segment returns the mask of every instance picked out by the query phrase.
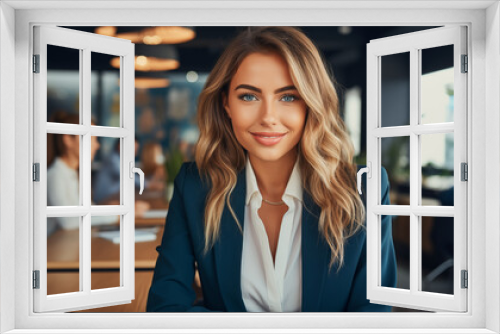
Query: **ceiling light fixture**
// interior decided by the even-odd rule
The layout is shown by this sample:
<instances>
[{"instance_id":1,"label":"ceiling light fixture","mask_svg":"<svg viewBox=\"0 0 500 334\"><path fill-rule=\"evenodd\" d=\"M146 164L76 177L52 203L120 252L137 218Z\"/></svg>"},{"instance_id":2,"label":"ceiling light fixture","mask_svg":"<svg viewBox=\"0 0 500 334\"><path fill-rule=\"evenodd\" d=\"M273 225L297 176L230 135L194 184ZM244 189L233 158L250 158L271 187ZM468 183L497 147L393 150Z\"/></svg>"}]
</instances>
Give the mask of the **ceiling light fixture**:
<instances>
[{"instance_id":1,"label":"ceiling light fixture","mask_svg":"<svg viewBox=\"0 0 500 334\"><path fill-rule=\"evenodd\" d=\"M193 28L189 27L171 26L162 26L158 27L145 28L141 31L142 37L142 43L152 45L165 44L176 44L188 42L196 37L196 34Z\"/></svg>"},{"instance_id":2,"label":"ceiling light fixture","mask_svg":"<svg viewBox=\"0 0 500 334\"><path fill-rule=\"evenodd\" d=\"M180 64L177 51L174 46L166 45L159 45L155 46L149 45L136 45L135 69L136 71L151 72L173 70L179 68ZM112 59L111 64L114 68L120 68L120 60L118 57Z\"/></svg>"},{"instance_id":3,"label":"ceiling light fixture","mask_svg":"<svg viewBox=\"0 0 500 334\"><path fill-rule=\"evenodd\" d=\"M156 45L165 44L176 44L188 42L196 37L196 34L193 27L170 26L148 27L138 31L131 31L128 26L126 31L125 28L121 28L122 32L116 32L120 31L120 27L104 26L95 29L95 33L129 40L136 44Z\"/></svg>"},{"instance_id":4,"label":"ceiling light fixture","mask_svg":"<svg viewBox=\"0 0 500 334\"><path fill-rule=\"evenodd\" d=\"M141 89L164 88L169 86L170 82L168 79L164 78L154 78L142 77L138 77L136 78L135 79L135 88L140 89Z\"/></svg>"},{"instance_id":5,"label":"ceiling light fixture","mask_svg":"<svg viewBox=\"0 0 500 334\"><path fill-rule=\"evenodd\" d=\"M100 26L102 27L98 27L95 29L95 33L102 35L109 36L115 36L117 29L116 27L112 26Z\"/></svg>"}]
</instances>

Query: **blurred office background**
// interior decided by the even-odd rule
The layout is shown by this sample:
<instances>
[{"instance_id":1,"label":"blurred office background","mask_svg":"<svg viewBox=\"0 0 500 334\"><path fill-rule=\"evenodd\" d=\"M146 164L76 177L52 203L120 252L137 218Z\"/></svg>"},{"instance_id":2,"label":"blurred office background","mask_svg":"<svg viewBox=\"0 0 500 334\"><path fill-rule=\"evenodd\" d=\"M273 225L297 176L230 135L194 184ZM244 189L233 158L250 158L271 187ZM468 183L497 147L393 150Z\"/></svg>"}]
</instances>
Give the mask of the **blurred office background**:
<instances>
[{"instance_id":1,"label":"blurred office background","mask_svg":"<svg viewBox=\"0 0 500 334\"><path fill-rule=\"evenodd\" d=\"M130 39L136 44L135 102L136 164L145 171L147 182L144 194L136 197L136 229L145 231L136 244L136 298L132 304L91 310L91 312L143 312L156 258L155 247L160 244L165 211L172 193L172 183L182 162L193 160L193 150L199 134L196 123L197 99L210 71L230 40L245 27L66 27L73 29ZM339 95L342 115L350 133L356 152L356 160L360 165L366 163L366 46L370 40L427 29L432 27L300 27L322 51L327 66L331 68ZM424 217L422 221L422 290L427 291L453 294L453 218ZM422 51L422 123L453 122L453 50L450 46ZM421 136L422 181L422 205L453 205L453 134ZM78 114L79 98L79 51L50 46L48 62L48 121L53 121L62 115ZM91 81L92 119L95 125L120 126L120 63L112 56L93 52ZM409 125L409 53L382 57L382 126ZM391 204L409 205L409 137L382 138L382 164L388 171L391 187ZM98 137L92 167L92 201L97 204L116 204L120 194L112 191L112 181L103 170L111 168L113 152L119 152L119 145L114 138ZM95 249L93 253L93 288L119 286L119 269L109 265L109 258L99 263L99 254L110 253L119 262L119 245L111 246L113 240L103 232L113 232L113 223L96 217ZM79 271L64 265L64 259L50 259L51 253L55 257L59 256L70 238L77 240L77 236L64 235L56 227L49 237L54 246L48 250L49 262L58 263L48 267L53 280L49 287L49 294L78 291L78 282L60 285L60 279L71 280ZM409 289L409 217L393 216L393 235L398 265L398 288ZM195 280L194 284L200 298L199 281ZM48 142L53 144L58 139L48 138ZM395 307L393 311L410 311Z\"/></svg>"}]
</instances>

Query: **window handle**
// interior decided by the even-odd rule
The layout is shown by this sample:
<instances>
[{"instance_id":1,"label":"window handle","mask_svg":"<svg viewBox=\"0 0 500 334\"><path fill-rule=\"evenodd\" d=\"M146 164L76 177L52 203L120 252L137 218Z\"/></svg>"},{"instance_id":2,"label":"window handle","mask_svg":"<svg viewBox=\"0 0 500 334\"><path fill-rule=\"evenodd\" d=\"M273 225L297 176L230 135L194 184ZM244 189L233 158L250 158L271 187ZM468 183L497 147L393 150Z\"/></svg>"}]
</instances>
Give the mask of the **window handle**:
<instances>
[{"instance_id":1,"label":"window handle","mask_svg":"<svg viewBox=\"0 0 500 334\"><path fill-rule=\"evenodd\" d=\"M133 179L134 179L134 173L138 173L140 177L140 189L139 194L141 195L143 191L144 187L144 173L140 168L134 167L134 163L132 160L129 164L130 178Z\"/></svg>"},{"instance_id":2,"label":"window handle","mask_svg":"<svg viewBox=\"0 0 500 334\"><path fill-rule=\"evenodd\" d=\"M361 187L362 183L361 178L362 178L362 174L367 173L367 177L370 178L371 178L371 162L367 162L367 167L363 168L360 169L357 173L357 185L359 194L361 195L362 193Z\"/></svg>"}]
</instances>

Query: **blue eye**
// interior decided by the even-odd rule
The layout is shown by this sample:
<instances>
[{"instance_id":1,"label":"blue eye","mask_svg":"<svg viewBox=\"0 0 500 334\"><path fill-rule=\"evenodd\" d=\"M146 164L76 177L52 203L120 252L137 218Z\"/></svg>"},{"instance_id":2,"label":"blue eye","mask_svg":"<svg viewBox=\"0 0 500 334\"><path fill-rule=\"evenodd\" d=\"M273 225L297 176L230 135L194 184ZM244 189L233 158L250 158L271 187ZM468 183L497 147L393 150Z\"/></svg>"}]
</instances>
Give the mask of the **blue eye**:
<instances>
[{"instance_id":1,"label":"blue eye","mask_svg":"<svg viewBox=\"0 0 500 334\"><path fill-rule=\"evenodd\" d=\"M255 95L251 94L241 94L243 95L239 95L238 98L244 101L248 102L252 101L256 101L257 100Z\"/></svg>"},{"instance_id":2,"label":"blue eye","mask_svg":"<svg viewBox=\"0 0 500 334\"><path fill-rule=\"evenodd\" d=\"M298 99L297 98L295 95L288 94L290 95L284 95L281 99L282 101L287 102L292 102Z\"/></svg>"}]
</instances>

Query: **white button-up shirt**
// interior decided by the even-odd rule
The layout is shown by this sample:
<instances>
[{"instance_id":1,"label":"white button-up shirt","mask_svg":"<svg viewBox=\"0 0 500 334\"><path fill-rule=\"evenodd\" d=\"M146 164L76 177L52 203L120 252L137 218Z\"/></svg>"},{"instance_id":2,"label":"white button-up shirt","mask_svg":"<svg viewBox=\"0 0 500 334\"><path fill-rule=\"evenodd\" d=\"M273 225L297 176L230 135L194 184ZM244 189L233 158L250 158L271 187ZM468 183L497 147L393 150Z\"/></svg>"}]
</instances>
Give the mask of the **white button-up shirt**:
<instances>
[{"instance_id":1,"label":"white button-up shirt","mask_svg":"<svg viewBox=\"0 0 500 334\"><path fill-rule=\"evenodd\" d=\"M302 288L301 226L302 208L302 187L298 159L295 164L282 199L288 207L288 211L284 214L281 225L274 264L269 244L268 237L263 223L258 214L258 210L262 204L262 196L259 190L254 172L249 159L247 159L246 170L246 201L244 223L241 276L241 286L243 301L248 312L301 312Z\"/></svg>"}]
</instances>

